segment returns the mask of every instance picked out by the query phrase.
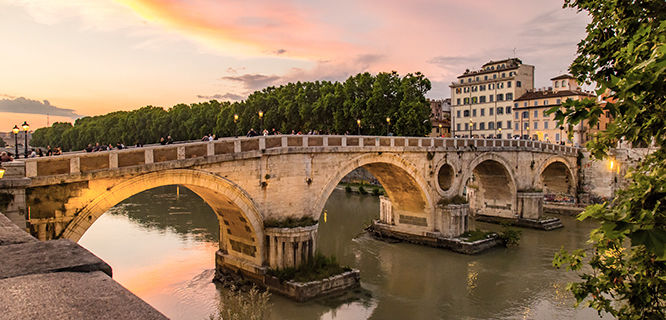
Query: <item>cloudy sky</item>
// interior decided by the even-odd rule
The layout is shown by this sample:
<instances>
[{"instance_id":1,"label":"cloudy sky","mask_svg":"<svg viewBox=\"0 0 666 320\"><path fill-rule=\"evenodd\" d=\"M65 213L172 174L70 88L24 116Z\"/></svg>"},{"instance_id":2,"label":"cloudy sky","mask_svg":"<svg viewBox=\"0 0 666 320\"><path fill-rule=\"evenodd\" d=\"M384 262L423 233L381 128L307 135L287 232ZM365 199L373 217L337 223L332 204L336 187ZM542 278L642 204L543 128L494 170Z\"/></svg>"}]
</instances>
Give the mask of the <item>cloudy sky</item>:
<instances>
[{"instance_id":1,"label":"cloudy sky","mask_svg":"<svg viewBox=\"0 0 666 320\"><path fill-rule=\"evenodd\" d=\"M536 86L546 86L550 77L564 73L574 56L577 42L584 36L587 17L569 9L562 9L562 0L482 0L468 1L446 0L279 0L0 0L0 131L6 131L26 120L35 128L45 126L48 113L50 122L71 120L81 116L101 114L117 110L129 110L148 105L168 107L178 103L190 103L212 99L240 100L256 89L298 80L341 80L360 72L397 71L401 74L421 71L433 81L432 99L450 97L448 84L467 68L476 69L486 62L515 56L536 67Z\"/></svg>"}]
</instances>

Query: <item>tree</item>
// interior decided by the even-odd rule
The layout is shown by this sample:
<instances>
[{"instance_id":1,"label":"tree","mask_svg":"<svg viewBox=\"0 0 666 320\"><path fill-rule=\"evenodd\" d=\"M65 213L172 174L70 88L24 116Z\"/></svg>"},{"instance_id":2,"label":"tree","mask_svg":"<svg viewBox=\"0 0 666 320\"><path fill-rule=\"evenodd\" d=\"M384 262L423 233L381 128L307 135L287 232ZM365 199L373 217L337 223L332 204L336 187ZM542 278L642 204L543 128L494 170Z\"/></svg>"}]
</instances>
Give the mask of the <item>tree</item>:
<instances>
[{"instance_id":1,"label":"tree","mask_svg":"<svg viewBox=\"0 0 666 320\"><path fill-rule=\"evenodd\" d=\"M592 125L596 124L600 115L606 112L615 119L586 146L595 157L602 160L619 140L625 140L635 145L653 145L654 151L629 172L630 185L619 191L611 202L587 207L578 219L593 219L600 222L600 227L590 234L591 251L577 250L570 253L563 250L557 254L553 262L556 267L565 266L580 273L581 281L568 284L579 305L583 303L601 312L607 312L620 319L666 319L666 257L664 246L666 239L666 151L664 147L666 135L666 58L666 5L663 0L565 0L565 6L588 12L592 20L587 27L587 37L578 44L578 55L569 69L580 81L596 85L598 94L607 93L609 103L599 105L573 101L566 102L561 110L552 110L561 124L567 122L575 124L585 119Z\"/></svg>"}]
</instances>

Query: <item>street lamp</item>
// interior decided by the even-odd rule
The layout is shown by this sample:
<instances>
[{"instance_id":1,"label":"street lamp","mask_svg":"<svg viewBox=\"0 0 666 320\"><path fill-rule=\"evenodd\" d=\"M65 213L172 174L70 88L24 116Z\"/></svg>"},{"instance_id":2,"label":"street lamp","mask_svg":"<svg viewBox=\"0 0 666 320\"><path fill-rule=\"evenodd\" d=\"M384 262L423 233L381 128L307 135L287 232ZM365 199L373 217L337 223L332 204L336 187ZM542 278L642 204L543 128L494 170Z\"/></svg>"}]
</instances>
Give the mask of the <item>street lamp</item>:
<instances>
[{"instance_id":1,"label":"street lamp","mask_svg":"<svg viewBox=\"0 0 666 320\"><path fill-rule=\"evenodd\" d=\"M357 124L357 131L358 135L360 135L361 121L362 120L358 119L356 120Z\"/></svg>"},{"instance_id":2,"label":"street lamp","mask_svg":"<svg viewBox=\"0 0 666 320\"><path fill-rule=\"evenodd\" d=\"M390 119L391 121L390 117L388 117L386 118L387 126L387 137L390 133Z\"/></svg>"},{"instance_id":3,"label":"street lamp","mask_svg":"<svg viewBox=\"0 0 666 320\"><path fill-rule=\"evenodd\" d=\"M18 139L19 129L17 125L16 124L12 130L13 134L14 132L15 138L15 157L17 160L19 155L18 150Z\"/></svg>"},{"instance_id":4,"label":"street lamp","mask_svg":"<svg viewBox=\"0 0 666 320\"><path fill-rule=\"evenodd\" d=\"M472 133L473 121L471 118L470 121L469 128L470 132L469 136L470 140L472 137Z\"/></svg>"},{"instance_id":5,"label":"street lamp","mask_svg":"<svg viewBox=\"0 0 666 320\"><path fill-rule=\"evenodd\" d=\"M529 130L530 130L529 124L526 128L527 138L528 138L527 140L531 139L530 138L530 134Z\"/></svg>"},{"instance_id":6,"label":"street lamp","mask_svg":"<svg viewBox=\"0 0 666 320\"><path fill-rule=\"evenodd\" d=\"M25 120L23 124L22 123L22 128L25 134L25 158L28 158L28 134L29 126L27 122Z\"/></svg>"},{"instance_id":7,"label":"street lamp","mask_svg":"<svg viewBox=\"0 0 666 320\"><path fill-rule=\"evenodd\" d=\"M260 110L258 113L258 115L261 121L261 131L263 131L263 118L264 112Z\"/></svg>"},{"instance_id":8,"label":"street lamp","mask_svg":"<svg viewBox=\"0 0 666 320\"><path fill-rule=\"evenodd\" d=\"M502 128L500 128L502 127L498 128L499 134L499 139L502 139Z\"/></svg>"},{"instance_id":9,"label":"street lamp","mask_svg":"<svg viewBox=\"0 0 666 320\"><path fill-rule=\"evenodd\" d=\"M439 132L437 132L441 135L440 136L444 135L442 133L442 127L443 127L441 123L437 126L439 127Z\"/></svg>"},{"instance_id":10,"label":"street lamp","mask_svg":"<svg viewBox=\"0 0 666 320\"><path fill-rule=\"evenodd\" d=\"M562 135L562 130L565 128L562 126L559 127L560 131L560 136L559 136L560 138L558 142L561 143L562 143L563 140L564 142Z\"/></svg>"},{"instance_id":11,"label":"street lamp","mask_svg":"<svg viewBox=\"0 0 666 320\"><path fill-rule=\"evenodd\" d=\"M237 137L238 135L237 130L238 132L238 127L237 122L239 118L238 114L234 114L233 118L234 120L235 127L235 131L234 133Z\"/></svg>"}]
</instances>

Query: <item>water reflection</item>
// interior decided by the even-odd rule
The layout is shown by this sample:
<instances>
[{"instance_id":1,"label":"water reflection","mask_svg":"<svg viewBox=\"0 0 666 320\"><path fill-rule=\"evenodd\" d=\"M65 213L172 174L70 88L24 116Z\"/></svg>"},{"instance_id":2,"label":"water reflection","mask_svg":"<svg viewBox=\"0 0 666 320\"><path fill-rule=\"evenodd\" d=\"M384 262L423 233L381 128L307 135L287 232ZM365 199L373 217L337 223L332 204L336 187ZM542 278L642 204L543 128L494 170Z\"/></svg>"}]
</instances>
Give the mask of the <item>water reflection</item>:
<instances>
[{"instance_id":1,"label":"water reflection","mask_svg":"<svg viewBox=\"0 0 666 320\"><path fill-rule=\"evenodd\" d=\"M276 295L272 297L272 319L431 319L435 318L494 319L597 319L596 313L586 309L572 309L572 298L565 289L565 283L574 279L574 275L553 269L550 264L554 253L562 246L569 249L582 246L592 225L563 217L564 229L548 232L524 229L520 247L511 249L495 249L482 255L466 256L443 250L402 243L388 243L375 240L361 231L378 213L378 200L374 197L351 195L335 191L327 203L327 221L320 224L318 245L322 253L335 255L340 262L361 270L362 288L339 297L322 299L306 303L296 303ZM211 282L214 271L214 253L217 249L218 227L217 218L207 205L193 193L181 187L180 197L176 200L176 186L169 186L146 191L123 202L102 216L79 242L113 266L115 279L169 317L176 319L204 319L216 311L219 301L219 290L225 290ZM498 226L479 223L477 227L492 229Z\"/></svg>"}]
</instances>

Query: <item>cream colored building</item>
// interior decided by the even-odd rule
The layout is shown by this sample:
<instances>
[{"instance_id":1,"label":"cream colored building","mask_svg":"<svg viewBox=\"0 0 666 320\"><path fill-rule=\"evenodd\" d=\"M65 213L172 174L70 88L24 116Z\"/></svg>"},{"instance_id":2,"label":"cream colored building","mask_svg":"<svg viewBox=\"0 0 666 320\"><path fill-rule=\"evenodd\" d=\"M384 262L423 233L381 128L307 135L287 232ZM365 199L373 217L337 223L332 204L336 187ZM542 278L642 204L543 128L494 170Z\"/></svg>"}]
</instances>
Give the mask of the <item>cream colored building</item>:
<instances>
[{"instance_id":1,"label":"cream colored building","mask_svg":"<svg viewBox=\"0 0 666 320\"><path fill-rule=\"evenodd\" d=\"M575 78L565 74L551 79L552 83L551 87L535 90L531 90L516 99L514 105L514 135L527 139L557 143L563 142L567 145L583 145L591 138L589 125L585 121L571 128L567 125L558 126L553 114L546 114L547 110L560 105L568 100L596 99L596 95L582 90L578 85ZM572 140L567 139L569 130L573 130ZM605 116L602 116L601 122L606 125Z\"/></svg>"},{"instance_id":2,"label":"cream colored building","mask_svg":"<svg viewBox=\"0 0 666 320\"><path fill-rule=\"evenodd\" d=\"M452 120L451 131L453 136L464 137L474 136L479 137L494 137L511 138L515 133L513 119L513 109L515 99L534 87L534 66L523 64L521 60L516 58L511 58L506 60L496 61L491 61L483 65L480 70L471 71L467 70L461 75L457 77L458 81L451 84L451 116Z\"/></svg>"}]
</instances>

